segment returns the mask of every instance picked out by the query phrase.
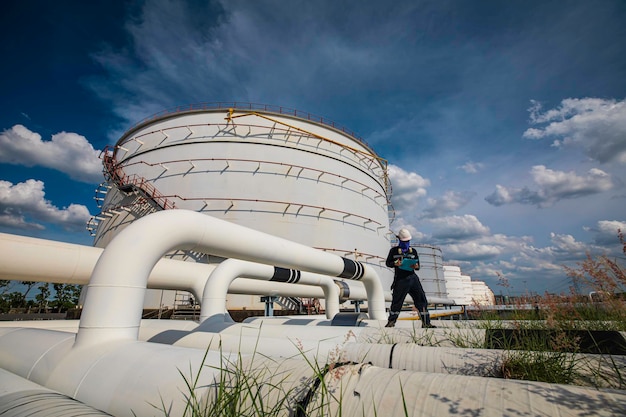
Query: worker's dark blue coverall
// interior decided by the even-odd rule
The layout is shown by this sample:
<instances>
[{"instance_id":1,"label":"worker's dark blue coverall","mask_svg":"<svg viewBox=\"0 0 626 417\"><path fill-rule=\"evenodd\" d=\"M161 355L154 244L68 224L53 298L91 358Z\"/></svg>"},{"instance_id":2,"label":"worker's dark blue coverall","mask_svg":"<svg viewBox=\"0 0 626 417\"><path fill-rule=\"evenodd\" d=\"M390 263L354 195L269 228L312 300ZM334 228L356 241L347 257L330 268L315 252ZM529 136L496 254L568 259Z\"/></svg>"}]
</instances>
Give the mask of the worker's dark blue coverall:
<instances>
[{"instance_id":1,"label":"worker's dark blue coverall","mask_svg":"<svg viewBox=\"0 0 626 417\"><path fill-rule=\"evenodd\" d=\"M427 308L428 302L423 288L415 271L404 270L394 264L396 257L400 256L410 259L416 259L419 265L419 257L415 248L411 248L404 254L398 245L390 249L386 262L386 266L394 269L394 280L392 286L392 301L388 318L389 322L396 322L407 294L411 296L420 315L420 318L424 326L430 327L430 315Z\"/></svg>"}]
</instances>

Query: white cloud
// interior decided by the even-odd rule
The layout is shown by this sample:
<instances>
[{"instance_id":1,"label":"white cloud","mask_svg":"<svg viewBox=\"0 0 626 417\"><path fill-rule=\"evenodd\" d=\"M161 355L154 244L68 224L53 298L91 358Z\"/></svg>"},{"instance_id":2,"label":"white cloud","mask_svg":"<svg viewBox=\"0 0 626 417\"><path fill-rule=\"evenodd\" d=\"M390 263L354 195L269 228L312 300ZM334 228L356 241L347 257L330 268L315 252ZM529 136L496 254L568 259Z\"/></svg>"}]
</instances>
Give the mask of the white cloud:
<instances>
[{"instance_id":1,"label":"white cloud","mask_svg":"<svg viewBox=\"0 0 626 417\"><path fill-rule=\"evenodd\" d=\"M547 124L546 126L528 129L522 136L529 139L554 138L553 146L558 147L575 147L582 148L587 156L601 163L613 162L626 163L626 100L622 101L589 98L577 99L569 98L562 101L559 107L544 111L538 102L533 101L529 110L531 123L535 125Z\"/></svg>"},{"instance_id":2,"label":"white cloud","mask_svg":"<svg viewBox=\"0 0 626 417\"><path fill-rule=\"evenodd\" d=\"M589 249L589 245L576 240L572 235L564 234L550 233L550 235L553 246L546 248L551 251L554 257L561 260L578 259L583 259L586 253Z\"/></svg>"},{"instance_id":3,"label":"white cloud","mask_svg":"<svg viewBox=\"0 0 626 417\"><path fill-rule=\"evenodd\" d=\"M433 227L432 237L437 241L443 241L452 239L456 240L474 238L489 235L490 231L488 227L485 226L473 215L466 214L461 216L451 216L429 220L429 222Z\"/></svg>"},{"instance_id":4,"label":"white cloud","mask_svg":"<svg viewBox=\"0 0 626 417\"><path fill-rule=\"evenodd\" d=\"M622 233L626 235L626 221L616 221L602 220L597 222L596 227L586 227L585 230L596 234L593 240L596 244L609 247L614 247L619 244L618 233L620 229Z\"/></svg>"},{"instance_id":5,"label":"white cloud","mask_svg":"<svg viewBox=\"0 0 626 417\"><path fill-rule=\"evenodd\" d=\"M422 217L427 218L435 218L447 215L463 207L469 203L471 199L475 196L475 192L463 191L462 192L456 191L447 191L444 195L438 198L427 198L427 208L425 209Z\"/></svg>"},{"instance_id":6,"label":"white cloud","mask_svg":"<svg viewBox=\"0 0 626 417\"><path fill-rule=\"evenodd\" d=\"M502 254L502 249L495 245L491 245L473 241L456 244L445 245L446 255L456 260L481 260L494 258Z\"/></svg>"},{"instance_id":7,"label":"white cloud","mask_svg":"<svg viewBox=\"0 0 626 417\"><path fill-rule=\"evenodd\" d=\"M416 211L419 199L425 196L427 192L426 187L430 186L430 181L413 172L408 172L397 166L389 164L388 169L388 173L392 188L391 202L398 216L402 216L406 217L408 211L412 212Z\"/></svg>"},{"instance_id":8,"label":"white cloud","mask_svg":"<svg viewBox=\"0 0 626 417\"><path fill-rule=\"evenodd\" d=\"M8 181L0 180L0 225L14 228L45 229L43 225L37 222L57 224L69 231L84 230L87 222L91 216L86 206L76 204L72 204L68 207L60 209L52 205L45 197L43 181L30 179L24 182L15 185Z\"/></svg>"},{"instance_id":9,"label":"white cloud","mask_svg":"<svg viewBox=\"0 0 626 417\"><path fill-rule=\"evenodd\" d=\"M479 163L470 161L459 167L458 168L464 171L469 174L475 174L483 170L485 166L483 163Z\"/></svg>"},{"instance_id":10,"label":"white cloud","mask_svg":"<svg viewBox=\"0 0 626 417\"><path fill-rule=\"evenodd\" d=\"M421 232L414 226L401 217L395 219L391 227L392 233L397 234L401 228L405 228L409 230L411 234L413 243L423 242L426 238L425 234Z\"/></svg>"},{"instance_id":11,"label":"white cloud","mask_svg":"<svg viewBox=\"0 0 626 417\"><path fill-rule=\"evenodd\" d=\"M99 151L94 150L93 146L83 136L73 133L63 132L53 135L50 141L42 141L41 135L31 131L22 125L18 124L0 133L0 163L7 163L29 167L38 166L54 169L64 173L77 181L97 183L103 181L102 165L98 157Z\"/></svg>"},{"instance_id":12,"label":"white cloud","mask_svg":"<svg viewBox=\"0 0 626 417\"><path fill-rule=\"evenodd\" d=\"M598 169L590 169L586 176L579 176L573 171L566 172L547 169L544 165L533 166L530 172L535 184L539 187L535 192L527 187L517 188L508 188L498 184L495 191L484 199L495 207L515 203L535 205L539 207L548 207L561 200L577 198L599 193L610 190L613 186L610 174Z\"/></svg>"}]
</instances>

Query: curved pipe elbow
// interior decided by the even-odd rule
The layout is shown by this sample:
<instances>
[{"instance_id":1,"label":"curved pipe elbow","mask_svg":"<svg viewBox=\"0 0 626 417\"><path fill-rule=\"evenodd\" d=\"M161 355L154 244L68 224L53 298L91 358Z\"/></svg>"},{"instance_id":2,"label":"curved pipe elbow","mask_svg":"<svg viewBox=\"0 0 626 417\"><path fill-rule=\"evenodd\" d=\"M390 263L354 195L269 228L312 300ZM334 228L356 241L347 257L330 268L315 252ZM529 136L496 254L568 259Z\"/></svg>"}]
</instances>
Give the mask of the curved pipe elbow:
<instances>
[{"instance_id":1,"label":"curved pipe elbow","mask_svg":"<svg viewBox=\"0 0 626 417\"><path fill-rule=\"evenodd\" d=\"M315 285L321 287L324 293L326 301L326 314L329 319L339 312L339 291L331 277L323 275L290 269L279 268L264 264L250 262L232 258L224 261L214 270L207 281L202 297L200 321L202 322L210 317L226 313L226 295L231 284L238 277L266 281L286 282L297 285ZM263 287L255 288L253 283L250 291L263 291Z\"/></svg>"}]
</instances>

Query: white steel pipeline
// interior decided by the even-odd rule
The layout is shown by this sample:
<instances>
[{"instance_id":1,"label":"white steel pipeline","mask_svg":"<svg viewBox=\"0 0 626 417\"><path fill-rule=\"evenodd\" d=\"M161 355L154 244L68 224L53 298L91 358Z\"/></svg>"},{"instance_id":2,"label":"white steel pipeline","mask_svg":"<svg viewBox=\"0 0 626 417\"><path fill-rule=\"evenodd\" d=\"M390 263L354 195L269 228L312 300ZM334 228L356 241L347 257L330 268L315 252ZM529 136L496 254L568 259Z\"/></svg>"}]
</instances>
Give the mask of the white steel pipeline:
<instances>
[{"instance_id":1,"label":"white steel pipeline","mask_svg":"<svg viewBox=\"0 0 626 417\"><path fill-rule=\"evenodd\" d=\"M360 329L347 328L342 332L337 328L323 330L323 326L329 326L328 321L310 320L306 318L288 320L289 324L298 320L298 325L288 324L280 333L265 331L269 320L263 320L262 328L256 320L254 326L237 330L235 326L221 333L192 332L198 325L192 321L160 320L142 320L140 329L139 340L243 354L258 354L274 358L305 357L322 365L330 361L369 363L379 367L419 371L482 376L497 376L501 371L500 367L507 357L516 352L506 350L423 346L409 342L391 344L358 342L362 337ZM611 388L621 387L622 376L626 373L626 357L616 355L574 354L562 353L557 357L571 364L581 385ZM20 327L31 327L65 331L75 333L78 327L78 320L38 320L34 321L4 322L0 324L0 329ZM320 330L307 331L307 326L322 326ZM524 355L534 354L529 352Z\"/></svg>"},{"instance_id":2,"label":"white steel pipeline","mask_svg":"<svg viewBox=\"0 0 626 417\"><path fill-rule=\"evenodd\" d=\"M52 390L59 392L90 406L118 417L154 416L166 413L154 408L163 405L167 411L167 415L182 416L187 405L187 398L191 393L186 384L198 377L195 394L199 398L205 397L219 375L222 364L241 357L235 354L232 359L228 353L134 341L116 341L91 345L86 350L74 347L75 334L39 329L10 328L0 330L0 368ZM3 385L5 379L0 375Z\"/></svg>"},{"instance_id":3,"label":"white steel pipeline","mask_svg":"<svg viewBox=\"0 0 626 417\"><path fill-rule=\"evenodd\" d=\"M571 368L574 385L581 385L608 388L620 388L623 384L623 376L626 372L626 357L619 355L585 354L578 353L525 351L521 353L515 350L493 349L482 349L423 346L411 343L383 344L349 342L343 345L339 357L342 362L368 363L378 367L426 372L493 377L501 377L507 360L522 356L525 360L532 361L535 357L539 364L542 358L553 358L561 361Z\"/></svg>"},{"instance_id":4,"label":"white steel pipeline","mask_svg":"<svg viewBox=\"0 0 626 417\"><path fill-rule=\"evenodd\" d=\"M519 416L617 416L626 413L626 393L622 391L600 391L575 386L460 375L452 375L381 368L367 364L337 363L325 367L295 359L288 360L248 356L225 373L226 381L224 385L230 386L240 381L242 372L246 374L246 382L253 388L257 388L266 405L284 404L280 410L290 410L291 415L315 415L353 417L385 416L390 417L403 416L437 417L455 414L486 417ZM253 410L252 400L259 398L248 394L241 397L241 410Z\"/></svg>"},{"instance_id":5,"label":"white steel pipeline","mask_svg":"<svg viewBox=\"0 0 626 417\"><path fill-rule=\"evenodd\" d=\"M264 264L250 262L237 259L226 259L217 266L211 274L205 286L201 304L200 322L216 314L224 314L226 310L226 296L232 281L239 277L244 277L270 281L320 286L323 290L326 302L326 317L333 318L339 311L339 288L331 277L314 273L282 268Z\"/></svg>"},{"instance_id":6,"label":"white steel pipeline","mask_svg":"<svg viewBox=\"0 0 626 417\"><path fill-rule=\"evenodd\" d=\"M89 246L8 234L0 233L0 279L72 284L86 285L101 254L104 249ZM201 300L206 282L216 265L188 262L161 258L150 274L147 287L151 289L182 290L192 293L196 300ZM325 296L323 289L316 286L294 285L273 281L259 281L246 278L238 278L231 283L228 293L235 294L282 295L299 297L320 298ZM342 286L349 286L350 298L362 300L368 296L359 283L354 284L343 281Z\"/></svg>"},{"instance_id":7,"label":"white steel pipeline","mask_svg":"<svg viewBox=\"0 0 626 417\"><path fill-rule=\"evenodd\" d=\"M284 239L192 211L176 209L153 213L135 221L115 236L98 259L90 280L76 340L77 347L113 340L137 340L145 290L150 272L164 254L174 249L187 249L229 258L235 258L289 268L362 281L368 293L368 309L371 319L382 320L386 318L384 293L381 282L373 269L361 263Z\"/></svg>"},{"instance_id":8,"label":"white steel pipeline","mask_svg":"<svg viewBox=\"0 0 626 417\"><path fill-rule=\"evenodd\" d=\"M65 395L47 388L0 368L0 416L7 417L40 416L53 417L64 417L75 416L110 416L110 415L80 402Z\"/></svg>"},{"instance_id":9,"label":"white steel pipeline","mask_svg":"<svg viewBox=\"0 0 626 417\"><path fill-rule=\"evenodd\" d=\"M306 411L300 415L376 416L441 416L455 412L486 417L508 415L582 416L587 415L622 415L626 410L626 393L614 391L606 392L571 386L468 376L451 375L381 368L369 365L336 363L328 368L299 358L278 360L257 355L215 356L210 351L203 365L199 357L205 351L148 343L123 341L92 346L88 349L73 349L71 339L56 332L44 336L39 329L20 329L21 337L0 335L0 352L10 352L11 358L0 354L0 365L9 371L23 376L24 370L7 369L13 366L30 370L29 379L72 397L91 406L119 417L132 416L150 416L160 414L151 404L159 405L164 400L169 415L182 415L185 391L177 392L179 400L172 400L172 381L180 381L182 372L188 379L198 377L198 390L194 395L209 407L220 404L215 402L213 381L226 379L221 386L229 390L232 382L244 382L253 389L259 383L259 393L268 407L281 407L285 415L300 406ZM257 397L246 392L242 395L244 401Z\"/></svg>"}]
</instances>

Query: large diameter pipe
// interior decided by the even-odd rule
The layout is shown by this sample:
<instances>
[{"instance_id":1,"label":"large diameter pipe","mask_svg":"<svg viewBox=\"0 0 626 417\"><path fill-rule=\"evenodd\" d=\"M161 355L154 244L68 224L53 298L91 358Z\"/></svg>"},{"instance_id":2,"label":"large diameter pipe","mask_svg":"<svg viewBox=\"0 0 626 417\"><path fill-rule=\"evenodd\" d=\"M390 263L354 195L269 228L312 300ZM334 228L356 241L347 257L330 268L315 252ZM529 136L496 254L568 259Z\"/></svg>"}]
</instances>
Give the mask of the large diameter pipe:
<instances>
[{"instance_id":1,"label":"large diameter pipe","mask_svg":"<svg viewBox=\"0 0 626 417\"><path fill-rule=\"evenodd\" d=\"M536 358L538 363L544 358L556 358L572 365L572 375L577 379L575 385L579 385L609 388L621 388L623 384L623 374L626 369L626 357L618 355L607 355L553 352L540 352L526 351L521 354L516 350L482 349L424 346L411 343L387 344L351 343L342 345L340 359L345 362L368 363L378 367L426 372L480 376L487 377L501 377L508 361L522 355L524 359L530 361Z\"/></svg>"},{"instance_id":2,"label":"large diameter pipe","mask_svg":"<svg viewBox=\"0 0 626 417\"><path fill-rule=\"evenodd\" d=\"M276 267L269 265L256 263L234 259L227 259L217 266L207 281L202 298L201 307L200 322L217 314L223 314L226 310L226 295L231 284L237 277L244 277L262 280L322 286L326 301L326 314L329 319L339 312L339 288L331 277L313 273Z\"/></svg>"},{"instance_id":3,"label":"large diameter pipe","mask_svg":"<svg viewBox=\"0 0 626 417\"><path fill-rule=\"evenodd\" d=\"M89 246L8 234L0 233L0 279L84 285L88 284L90 277L103 249ZM151 289L170 290L181 290L191 292L196 300L201 300L206 282L216 265L190 262L168 259L161 259L150 273L147 286ZM296 285L273 281L257 281L246 278L238 278L232 282L228 291L231 294L281 295L298 297L321 298L325 296L323 289L316 286ZM355 282L349 290L352 299L366 299L367 296L360 283ZM347 286L351 283L342 282Z\"/></svg>"},{"instance_id":4,"label":"large diameter pipe","mask_svg":"<svg viewBox=\"0 0 626 417\"><path fill-rule=\"evenodd\" d=\"M233 258L350 279L362 280L368 293L368 307L371 318L382 321L386 316L384 293L381 282L374 270L361 263L284 239L192 211L179 209L157 212L139 219L128 226L111 241L98 260L90 280L75 346L91 344L114 339L137 340L145 290L150 273L162 256L173 249L187 249L229 258Z\"/></svg>"},{"instance_id":5,"label":"large diameter pipe","mask_svg":"<svg viewBox=\"0 0 626 417\"><path fill-rule=\"evenodd\" d=\"M0 279L42 282L51 282L83 285L87 283L95 265L103 250L89 246L65 243L10 234L0 233Z\"/></svg>"},{"instance_id":6,"label":"large diameter pipe","mask_svg":"<svg viewBox=\"0 0 626 417\"><path fill-rule=\"evenodd\" d=\"M367 364L343 364L338 361L327 367L295 359L278 361L272 358L247 356L237 364L239 370L232 369L225 373L227 387L239 382L241 370L245 370L247 384L263 392L264 404L271 409L272 405L281 404L281 409L296 411L295 415L321 415L351 417L385 416L390 417L420 416L433 417L452 415L478 415L482 417L521 416L617 416L626 413L626 393L618 391L601 391L575 386L460 375L452 375L381 368ZM238 398L240 409L253 411L255 396L246 395Z\"/></svg>"},{"instance_id":7,"label":"large diameter pipe","mask_svg":"<svg viewBox=\"0 0 626 417\"><path fill-rule=\"evenodd\" d=\"M577 386L460 375L453 375L379 368L370 365L358 364L334 368L326 374L324 382L318 385L333 395L311 395L315 400L307 406L310 411L324 409L325 415L340 415L344 417L360 417L375 416L383 414L387 417L404 416L436 417L451 415L479 415L483 417L520 416L621 416L626 415L626 393L622 391L601 391ZM320 404L323 400L329 401L326 405Z\"/></svg>"},{"instance_id":8,"label":"large diameter pipe","mask_svg":"<svg viewBox=\"0 0 626 417\"><path fill-rule=\"evenodd\" d=\"M72 416L106 416L111 417L110 415L80 402L61 393L54 391L0 368L0 415L8 417L15 416L35 416L58 417L68 417L70 412Z\"/></svg>"},{"instance_id":9,"label":"large diameter pipe","mask_svg":"<svg viewBox=\"0 0 626 417\"><path fill-rule=\"evenodd\" d=\"M186 383L198 380L193 394L200 398L204 397L218 378L223 363L231 363L242 355L230 355L225 352L207 351L202 348L194 349L143 342L120 340L92 345L87 349L75 348L73 334L40 329L24 329L14 328L6 332L0 332L0 368L52 390L59 392L97 409L118 417L148 416L163 415L181 416L185 414L191 392Z\"/></svg>"},{"instance_id":10,"label":"large diameter pipe","mask_svg":"<svg viewBox=\"0 0 626 417\"><path fill-rule=\"evenodd\" d=\"M94 247L0 233L0 279L86 285L104 249ZM152 271L148 281L148 288L161 289L183 290L191 292L197 299L201 298L207 278L216 265L210 265L165 259L161 259Z\"/></svg>"}]
</instances>

